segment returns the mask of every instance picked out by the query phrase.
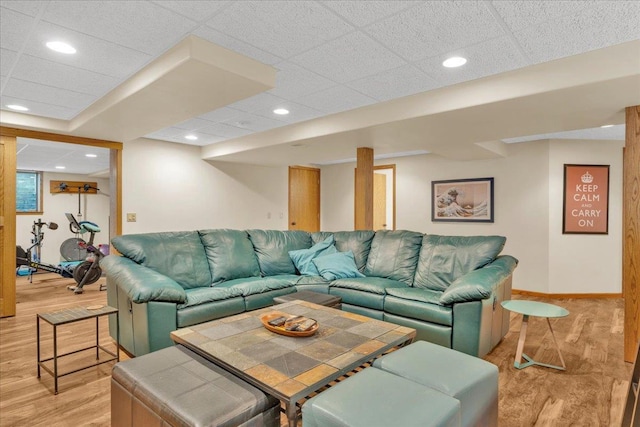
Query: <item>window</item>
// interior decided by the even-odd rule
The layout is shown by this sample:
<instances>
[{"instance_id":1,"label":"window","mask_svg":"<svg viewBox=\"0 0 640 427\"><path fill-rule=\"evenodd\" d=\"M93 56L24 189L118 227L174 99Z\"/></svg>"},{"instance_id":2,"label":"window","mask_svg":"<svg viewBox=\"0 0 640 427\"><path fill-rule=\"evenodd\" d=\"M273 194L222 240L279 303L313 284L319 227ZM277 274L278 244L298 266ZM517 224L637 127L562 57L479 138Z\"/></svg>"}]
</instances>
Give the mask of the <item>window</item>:
<instances>
[{"instance_id":1,"label":"window","mask_svg":"<svg viewBox=\"0 0 640 427\"><path fill-rule=\"evenodd\" d=\"M42 172L32 171L17 171L16 188L16 209L17 213L42 213Z\"/></svg>"}]
</instances>

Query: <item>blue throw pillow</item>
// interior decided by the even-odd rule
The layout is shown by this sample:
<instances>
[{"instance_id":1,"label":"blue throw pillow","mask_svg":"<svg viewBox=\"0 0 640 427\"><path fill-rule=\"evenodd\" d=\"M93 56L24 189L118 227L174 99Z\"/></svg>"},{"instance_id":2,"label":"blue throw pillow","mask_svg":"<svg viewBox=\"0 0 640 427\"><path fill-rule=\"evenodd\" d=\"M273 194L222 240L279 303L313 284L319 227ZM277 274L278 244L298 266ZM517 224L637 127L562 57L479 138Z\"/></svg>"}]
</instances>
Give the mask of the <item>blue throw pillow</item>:
<instances>
[{"instance_id":1,"label":"blue throw pillow","mask_svg":"<svg viewBox=\"0 0 640 427\"><path fill-rule=\"evenodd\" d=\"M334 245L334 236L330 236L321 242L320 242L308 249L293 250L288 252L290 257L298 271L303 275L319 275L319 272L313 263L313 259L319 256L336 253L337 251Z\"/></svg>"},{"instance_id":2,"label":"blue throw pillow","mask_svg":"<svg viewBox=\"0 0 640 427\"><path fill-rule=\"evenodd\" d=\"M345 252L338 252L333 254L321 256L316 258L312 261L317 268L321 276L326 280L330 281L342 278L346 278L367 277L358 270L354 259L354 255L352 251L347 251Z\"/></svg>"}]
</instances>

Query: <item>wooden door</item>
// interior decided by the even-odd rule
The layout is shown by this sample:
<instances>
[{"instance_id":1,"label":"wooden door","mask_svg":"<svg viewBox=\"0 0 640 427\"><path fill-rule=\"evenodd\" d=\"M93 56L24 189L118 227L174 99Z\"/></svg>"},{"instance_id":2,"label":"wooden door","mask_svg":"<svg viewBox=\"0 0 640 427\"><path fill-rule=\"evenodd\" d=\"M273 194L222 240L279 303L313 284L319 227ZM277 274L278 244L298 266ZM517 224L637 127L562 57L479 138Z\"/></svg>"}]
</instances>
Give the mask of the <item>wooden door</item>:
<instances>
[{"instance_id":1,"label":"wooden door","mask_svg":"<svg viewBox=\"0 0 640 427\"><path fill-rule=\"evenodd\" d=\"M373 184L374 188L373 201L373 230L382 230L387 229L387 183L386 185L387 178L385 174L378 173L374 173L374 180Z\"/></svg>"},{"instance_id":2,"label":"wooden door","mask_svg":"<svg viewBox=\"0 0 640 427\"><path fill-rule=\"evenodd\" d=\"M0 317L15 316L16 312L15 263L16 249L16 160L17 156L16 147L16 137L8 136L0 136L0 263L2 267L0 273Z\"/></svg>"},{"instance_id":3,"label":"wooden door","mask_svg":"<svg viewBox=\"0 0 640 427\"><path fill-rule=\"evenodd\" d=\"M288 230L302 230L310 232L320 231L320 169L298 166L291 166L289 169L289 197Z\"/></svg>"}]
</instances>

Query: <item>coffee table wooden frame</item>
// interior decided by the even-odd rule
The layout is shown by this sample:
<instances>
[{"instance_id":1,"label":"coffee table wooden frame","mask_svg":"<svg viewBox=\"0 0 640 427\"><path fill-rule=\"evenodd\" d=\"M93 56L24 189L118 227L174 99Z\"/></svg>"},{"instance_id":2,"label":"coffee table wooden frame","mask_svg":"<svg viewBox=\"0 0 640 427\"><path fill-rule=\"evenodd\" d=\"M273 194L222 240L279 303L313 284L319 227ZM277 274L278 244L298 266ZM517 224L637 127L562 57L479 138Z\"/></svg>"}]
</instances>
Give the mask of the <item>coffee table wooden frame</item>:
<instances>
[{"instance_id":1,"label":"coffee table wooden frame","mask_svg":"<svg viewBox=\"0 0 640 427\"><path fill-rule=\"evenodd\" d=\"M334 371L320 377L314 382L297 391L288 393L278 389L260 379L256 378L212 353L206 349L211 348L212 342L203 343L201 337L185 328L172 332L171 337L177 343L181 344L267 393L279 399L284 405L289 427L297 426L298 408L297 403L317 391L376 358L392 349L401 347L411 343L415 337L416 333L415 329L397 325L334 309L303 301L294 301L254 311L207 323L222 322L230 323L234 317L241 318L246 318L248 314L258 318L268 312L276 310L286 312L300 305L322 310L334 310L344 315L356 318L368 319L368 321L379 322L393 327L392 331L397 334L397 339L390 339L382 345L376 340L377 346L370 351L366 351L359 357L355 358L343 367L336 367ZM287 337L281 339L296 340L301 338ZM323 324L320 320L320 329ZM250 330L243 333L250 333Z\"/></svg>"}]
</instances>

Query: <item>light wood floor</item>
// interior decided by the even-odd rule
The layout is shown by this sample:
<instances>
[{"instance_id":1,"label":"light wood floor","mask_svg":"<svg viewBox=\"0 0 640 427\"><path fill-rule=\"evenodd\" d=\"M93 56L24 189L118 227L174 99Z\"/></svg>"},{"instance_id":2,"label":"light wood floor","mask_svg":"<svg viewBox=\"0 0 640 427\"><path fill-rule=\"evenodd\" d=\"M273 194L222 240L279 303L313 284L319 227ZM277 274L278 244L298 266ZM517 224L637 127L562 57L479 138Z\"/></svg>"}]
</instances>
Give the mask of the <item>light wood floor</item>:
<instances>
[{"instance_id":1,"label":"light wood floor","mask_svg":"<svg viewBox=\"0 0 640 427\"><path fill-rule=\"evenodd\" d=\"M563 306L571 312L570 316L551 321L569 369L564 372L538 367L515 370L513 362L522 316L512 314L510 333L485 359L500 367L500 426L620 426L632 365L623 362L623 301L619 299L568 299L563 300L542 300ZM58 395L53 395L53 379L44 371L40 380L36 379L36 314L69 307L106 304L106 292L100 292L96 284L86 287L84 295L76 295L64 288L73 282L51 274L34 275L34 284L29 284L25 278L18 278L17 297L17 316L0 320L0 426L110 426L110 363L61 378ZM544 319L530 318L525 352L536 359L554 364L560 364ZM59 347L65 351L90 345L95 334L95 324L92 320L59 327ZM94 362L91 354L70 357L62 369ZM51 327L42 323L43 352L51 352ZM107 323L101 319L101 344L114 346L107 332ZM128 358L121 351L121 358Z\"/></svg>"}]
</instances>

